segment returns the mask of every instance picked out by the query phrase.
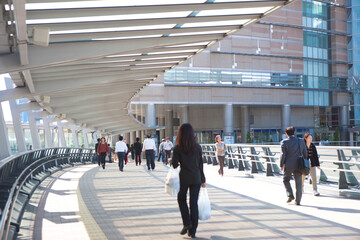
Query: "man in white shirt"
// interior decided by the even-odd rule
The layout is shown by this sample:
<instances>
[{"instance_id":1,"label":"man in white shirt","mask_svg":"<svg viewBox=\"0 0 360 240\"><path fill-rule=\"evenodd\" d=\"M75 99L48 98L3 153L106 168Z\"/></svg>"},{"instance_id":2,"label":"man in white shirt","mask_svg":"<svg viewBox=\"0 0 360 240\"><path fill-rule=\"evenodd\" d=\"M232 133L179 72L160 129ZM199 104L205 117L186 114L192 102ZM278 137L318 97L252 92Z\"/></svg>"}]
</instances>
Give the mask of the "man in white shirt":
<instances>
[{"instance_id":1,"label":"man in white shirt","mask_svg":"<svg viewBox=\"0 0 360 240\"><path fill-rule=\"evenodd\" d=\"M171 151L173 147L173 144L167 136L166 141L164 144L164 148L166 156L166 164L169 164L169 160L167 159L169 159L171 155Z\"/></svg>"},{"instance_id":2,"label":"man in white shirt","mask_svg":"<svg viewBox=\"0 0 360 240\"><path fill-rule=\"evenodd\" d=\"M122 171L123 171L125 155L127 153L128 149L126 145L123 140L123 136L121 136L120 135L119 140L116 144L115 149L115 151L117 154L119 162L119 170Z\"/></svg>"},{"instance_id":3,"label":"man in white shirt","mask_svg":"<svg viewBox=\"0 0 360 240\"><path fill-rule=\"evenodd\" d=\"M148 134L147 136L147 140L146 138L143 143L143 147L142 151L145 152L147 163L148 170L150 171L150 166L153 171L155 167L155 158L156 148L155 141L152 139L150 134Z\"/></svg>"}]
</instances>

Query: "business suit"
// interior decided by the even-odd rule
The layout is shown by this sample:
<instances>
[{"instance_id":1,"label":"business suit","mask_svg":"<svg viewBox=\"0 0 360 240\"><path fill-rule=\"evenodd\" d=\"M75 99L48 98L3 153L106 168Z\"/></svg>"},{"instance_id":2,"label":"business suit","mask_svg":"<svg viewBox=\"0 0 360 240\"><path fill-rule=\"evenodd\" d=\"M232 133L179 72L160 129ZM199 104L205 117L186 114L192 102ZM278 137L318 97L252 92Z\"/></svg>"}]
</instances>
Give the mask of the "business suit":
<instances>
[{"instance_id":1,"label":"business suit","mask_svg":"<svg viewBox=\"0 0 360 240\"><path fill-rule=\"evenodd\" d=\"M281 142L281 146L280 167L284 169L284 173L283 182L286 189L287 195L289 199L294 197L290 182L292 174L294 177L296 188L296 196L295 200L297 204L301 204L300 203L302 195L302 174L299 170L299 157L302 153L303 158L307 158L307 150L304 141L299 139L294 136L290 136L289 138L285 139Z\"/></svg>"},{"instance_id":2,"label":"business suit","mask_svg":"<svg viewBox=\"0 0 360 240\"><path fill-rule=\"evenodd\" d=\"M138 164L141 165L141 159L142 145L141 143L137 141L138 142L135 142L133 146L135 154L135 160L137 166Z\"/></svg>"},{"instance_id":3,"label":"business suit","mask_svg":"<svg viewBox=\"0 0 360 240\"><path fill-rule=\"evenodd\" d=\"M202 151L200 145L197 145L196 150L192 153L186 153L180 150L178 146L175 146L173 153L172 166L176 169L180 163L181 169L179 174L180 182L180 189L177 197L178 203L182 218L184 226L192 226L188 233L195 235L198 224L198 198L201 185L203 183L206 181L203 170ZM190 192L190 215L186 200L187 192L189 188Z\"/></svg>"}]
</instances>

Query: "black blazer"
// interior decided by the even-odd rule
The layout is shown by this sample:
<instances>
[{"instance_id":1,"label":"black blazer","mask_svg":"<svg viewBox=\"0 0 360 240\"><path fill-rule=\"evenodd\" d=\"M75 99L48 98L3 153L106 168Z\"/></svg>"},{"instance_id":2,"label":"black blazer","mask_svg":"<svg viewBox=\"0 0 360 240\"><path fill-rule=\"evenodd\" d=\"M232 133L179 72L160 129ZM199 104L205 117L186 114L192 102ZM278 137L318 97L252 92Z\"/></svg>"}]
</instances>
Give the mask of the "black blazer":
<instances>
[{"instance_id":1,"label":"black blazer","mask_svg":"<svg viewBox=\"0 0 360 240\"><path fill-rule=\"evenodd\" d=\"M303 140L299 139L294 136L292 136L283 140L281 143L280 167L284 167L285 172L286 171L294 171L298 170L299 166L298 157L299 159L300 154L303 156L303 158L307 159L307 149ZM299 147L300 149L300 153L299 152Z\"/></svg>"},{"instance_id":2,"label":"black blazer","mask_svg":"<svg viewBox=\"0 0 360 240\"><path fill-rule=\"evenodd\" d=\"M180 165L181 168L179 176L181 184L198 184L205 183L206 179L203 171L202 150L199 144L194 152L190 154L189 153L185 153L179 149L180 148L176 145L173 150L173 154L172 163L173 167L176 168Z\"/></svg>"},{"instance_id":3,"label":"black blazer","mask_svg":"<svg viewBox=\"0 0 360 240\"><path fill-rule=\"evenodd\" d=\"M135 142L133 146L134 146L135 153L139 155L141 154L142 150L142 144L141 143L137 141L138 142Z\"/></svg>"},{"instance_id":4,"label":"black blazer","mask_svg":"<svg viewBox=\"0 0 360 240\"><path fill-rule=\"evenodd\" d=\"M310 145L310 146L309 150L307 147L308 151L311 150L312 154L311 158L310 156L309 158L311 162L311 166L313 167L318 166L320 166L318 154L315 146L312 142Z\"/></svg>"}]
</instances>

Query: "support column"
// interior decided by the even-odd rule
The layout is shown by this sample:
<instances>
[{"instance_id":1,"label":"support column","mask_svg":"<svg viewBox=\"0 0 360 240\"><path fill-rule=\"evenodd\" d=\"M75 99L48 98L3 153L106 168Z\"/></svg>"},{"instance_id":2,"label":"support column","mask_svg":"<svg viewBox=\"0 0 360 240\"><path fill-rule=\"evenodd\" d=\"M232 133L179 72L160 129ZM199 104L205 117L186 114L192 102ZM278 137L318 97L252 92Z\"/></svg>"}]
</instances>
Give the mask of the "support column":
<instances>
[{"instance_id":1,"label":"support column","mask_svg":"<svg viewBox=\"0 0 360 240\"><path fill-rule=\"evenodd\" d=\"M1 102L0 105L0 139L1 137L0 146L0 160L10 156L11 154L10 146L9 142L7 129L6 124L4 117Z\"/></svg>"},{"instance_id":2,"label":"support column","mask_svg":"<svg viewBox=\"0 0 360 240\"><path fill-rule=\"evenodd\" d=\"M181 106L180 109L181 109L180 112L180 126L185 123L189 123L189 106L187 105L183 105L185 106Z\"/></svg>"},{"instance_id":3,"label":"support column","mask_svg":"<svg viewBox=\"0 0 360 240\"><path fill-rule=\"evenodd\" d=\"M30 130L32 140L33 150L40 149L40 141L39 132L36 123L36 119L34 113L32 111L28 111L30 112L27 112L28 116L28 118Z\"/></svg>"},{"instance_id":4,"label":"support column","mask_svg":"<svg viewBox=\"0 0 360 240\"><path fill-rule=\"evenodd\" d=\"M166 110L165 113L165 123L166 127L165 132L165 137L169 137L172 142L173 136L173 111L171 110Z\"/></svg>"},{"instance_id":5,"label":"support column","mask_svg":"<svg viewBox=\"0 0 360 240\"><path fill-rule=\"evenodd\" d=\"M233 105L231 104L225 104L224 107L224 134L223 139L224 137L224 142L228 144L233 144L234 142L234 137L233 118Z\"/></svg>"},{"instance_id":6,"label":"support column","mask_svg":"<svg viewBox=\"0 0 360 240\"><path fill-rule=\"evenodd\" d=\"M249 111L248 106L241 106L241 139L242 143L246 143L247 141L247 137L249 131L250 133L250 128Z\"/></svg>"},{"instance_id":7,"label":"support column","mask_svg":"<svg viewBox=\"0 0 360 240\"><path fill-rule=\"evenodd\" d=\"M291 109L289 104L285 104L287 105L282 105L282 120L281 131L283 135L283 139L284 137L285 131L287 127L291 126L291 117L290 119L291 113Z\"/></svg>"},{"instance_id":8,"label":"support column","mask_svg":"<svg viewBox=\"0 0 360 240\"><path fill-rule=\"evenodd\" d=\"M79 148L79 144L77 134L77 130L76 132L77 128L74 126L71 127L73 140L74 142L75 148Z\"/></svg>"},{"instance_id":9,"label":"support column","mask_svg":"<svg viewBox=\"0 0 360 240\"><path fill-rule=\"evenodd\" d=\"M16 102L16 100L10 100L9 102L11 111L13 124L15 135L16 136L17 148L19 153L27 151L25 141L24 134L23 130L19 111L17 111L18 106ZM5 78L5 82L7 90L8 89L13 89L13 81L9 78Z\"/></svg>"},{"instance_id":10,"label":"support column","mask_svg":"<svg viewBox=\"0 0 360 240\"><path fill-rule=\"evenodd\" d=\"M45 136L45 147L49 148L53 147L53 143L51 134L50 125L49 125L51 121L48 117L44 118L43 119L44 128Z\"/></svg>"},{"instance_id":11,"label":"support column","mask_svg":"<svg viewBox=\"0 0 360 240\"><path fill-rule=\"evenodd\" d=\"M130 131L130 139L129 144L134 144L136 141L136 131L132 131L131 133Z\"/></svg>"},{"instance_id":12,"label":"support column","mask_svg":"<svg viewBox=\"0 0 360 240\"><path fill-rule=\"evenodd\" d=\"M148 133L150 132L153 138L156 134L156 129L155 131L156 125L156 111L155 104L148 104L147 107L146 111L145 124L149 129L148 128Z\"/></svg>"},{"instance_id":13,"label":"support column","mask_svg":"<svg viewBox=\"0 0 360 240\"><path fill-rule=\"evenodd\" d=\"M59 122L58 120L57 124L58 128L58 133L60 138L60 142L59 146L64 147L66 147L66 141L64 132L63 125L60 120Z\"/></svg>"},{"instance_id":14,"label":"support column","mask_svg":"<svg viewBox=\"0 0 360 240\"><path fill-rule=\"evenodd\" d=\"M159 119L159 124L161 127L165 126L165 118L161 117ZM161 128L163 129L160 129L160 142L161 140L161 139L165 138L165 129Z\"/></svg>"},{"instance_id":15,"label":"support column","mask_svg":"<svg viewBox=\"0 0 360 240\"><path fill-rule=\"evenodd\" d=\"M347 141L349 140L348 125L349 127L348 121L349 123L349 115L348 117L349 111L348 106L341 106L340 109L340 123L339 121L340 129L340 141Z\"/></svg>"},{"instance_id":16,"label":"support column","mask_svg":"<svg viewBox=\"0 0 360 240\"><path fill-rule=\"evenodd\" d=\"M82 132L84 140L84 146L85 148L89 148L89 143L87 135L88 131L84 129L82 129Z\"/></svg>"}]
</instances>

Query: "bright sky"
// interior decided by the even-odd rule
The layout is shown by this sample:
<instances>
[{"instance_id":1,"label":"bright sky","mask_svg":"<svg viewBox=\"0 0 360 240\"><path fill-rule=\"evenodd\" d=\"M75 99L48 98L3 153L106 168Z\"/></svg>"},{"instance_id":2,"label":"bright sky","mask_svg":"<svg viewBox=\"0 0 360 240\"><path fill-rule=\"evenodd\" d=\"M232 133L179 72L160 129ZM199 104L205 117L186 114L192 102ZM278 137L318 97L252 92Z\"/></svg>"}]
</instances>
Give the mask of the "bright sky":
<instances>
[{"instance_id":1,"label":"bright sky","mask_svg":"<svg viewBox=\"0 0 360 240\"><path fill-rule=\"evenodd\" d=\"M3 111L5 121L12 121L12 118L9 103L7 100L6 102L2 102L1 104ZM4 78L7 77L11 77L7 74L0 74L0 91L6 89L5 85L5 81Z\"/></svg>"}]
</instances>

